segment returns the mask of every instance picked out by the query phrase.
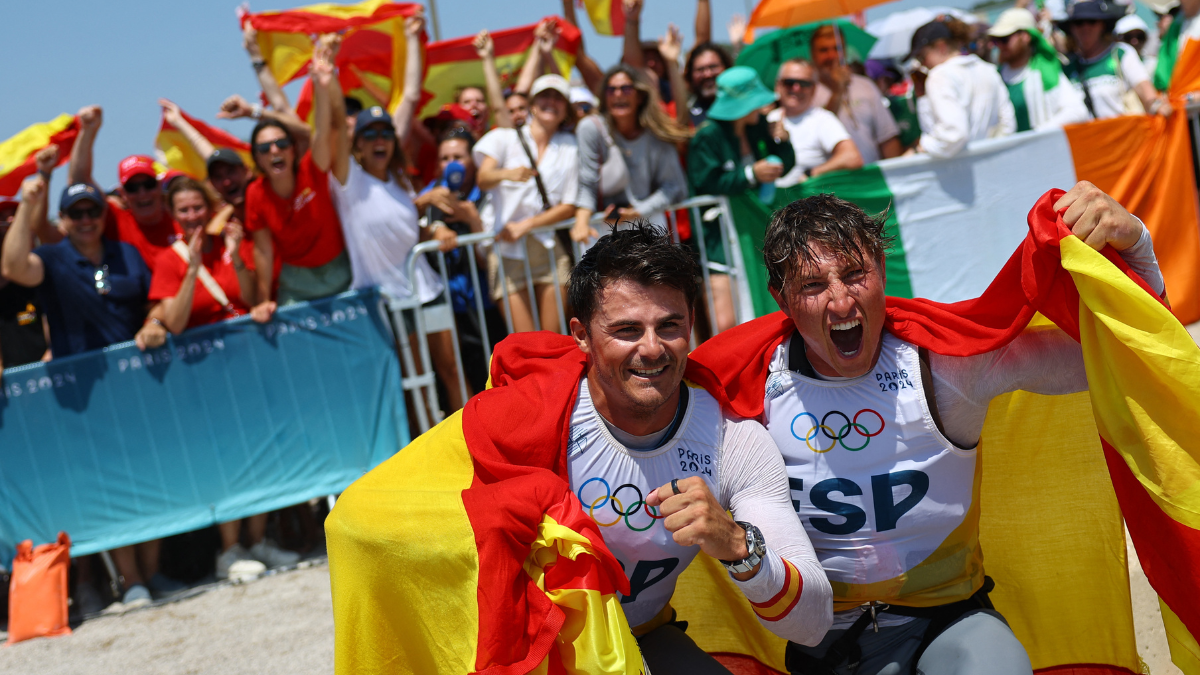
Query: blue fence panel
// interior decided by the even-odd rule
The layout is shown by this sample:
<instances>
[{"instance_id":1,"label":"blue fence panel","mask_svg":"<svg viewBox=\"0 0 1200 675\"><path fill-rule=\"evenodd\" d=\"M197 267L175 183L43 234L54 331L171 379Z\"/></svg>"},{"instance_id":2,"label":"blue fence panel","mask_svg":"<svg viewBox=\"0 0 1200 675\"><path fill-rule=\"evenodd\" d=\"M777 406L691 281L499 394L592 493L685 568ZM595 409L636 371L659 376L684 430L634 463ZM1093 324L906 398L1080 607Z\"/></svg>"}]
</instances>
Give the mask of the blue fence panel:
<instances>
[{"instance_id":1,"label":"blue fence panel","mask_svg":"<svg viewBox=\"0 0 1200 675\"><path fill-rule=\"evenodd\" d=\"M397 356L378 293L371 289L284 308L265 326L243 318L188 331L161 348L142 353L132 343L5 371L0 382L0 560L9 560L18 541L50 542L64 529L71 537L75 556L158 538L260 513L339 491L407 444L409 439Z\"/></svg>"}]
</instances>

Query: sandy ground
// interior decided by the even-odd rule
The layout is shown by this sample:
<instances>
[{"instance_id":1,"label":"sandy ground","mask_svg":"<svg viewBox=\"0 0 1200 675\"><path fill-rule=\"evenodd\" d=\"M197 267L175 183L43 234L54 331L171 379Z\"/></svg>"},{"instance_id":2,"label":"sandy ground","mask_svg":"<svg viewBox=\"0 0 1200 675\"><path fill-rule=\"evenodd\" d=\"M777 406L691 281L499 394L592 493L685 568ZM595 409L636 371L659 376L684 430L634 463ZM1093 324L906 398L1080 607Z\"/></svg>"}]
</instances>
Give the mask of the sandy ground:
<instances>
[{"instance_id":1,"label":"sandy ground","mask_svg":"<svg viewBox=\"0 0 1200 675\"><path fill-rule=\"evenodd\" d=\"M0 673L55 675L169 675L290 675L327 674L333 671L333 630L328 569L321 560L314 560L309 567L271 575L246 584L222 585L184 599L125 613L91 619L78 626L72 636L27 641L0 650ZM1129 542L1130 581L1139 654L1153 675L1182 674L1171 662L1157 598L1148 583ZM1200 344L1200 322L1187 327Z\"/></svg>"}]
</instances>

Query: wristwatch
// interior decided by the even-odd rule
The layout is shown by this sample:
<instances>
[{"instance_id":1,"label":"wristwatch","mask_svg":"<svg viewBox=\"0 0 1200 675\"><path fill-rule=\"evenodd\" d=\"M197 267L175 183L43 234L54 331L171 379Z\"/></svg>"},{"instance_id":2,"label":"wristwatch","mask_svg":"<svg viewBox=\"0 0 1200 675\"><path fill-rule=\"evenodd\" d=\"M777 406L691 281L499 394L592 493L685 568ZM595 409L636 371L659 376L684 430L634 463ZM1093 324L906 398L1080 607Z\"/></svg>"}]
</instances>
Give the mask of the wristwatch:
<instances>
[{"instance_id":1,"label":"wristwatch","mask_svg":"<svg viewBox=\"0 0 1200 675\"><path fill-rule=\"evenodd\" d=\"M765 541L761 532L757 527L748 522L742 521L734 521L745 530L748 557L735 561L721 560L722 565L732 574L751 572L762 560L766 552Z\"/></svg>"}]
</instances>

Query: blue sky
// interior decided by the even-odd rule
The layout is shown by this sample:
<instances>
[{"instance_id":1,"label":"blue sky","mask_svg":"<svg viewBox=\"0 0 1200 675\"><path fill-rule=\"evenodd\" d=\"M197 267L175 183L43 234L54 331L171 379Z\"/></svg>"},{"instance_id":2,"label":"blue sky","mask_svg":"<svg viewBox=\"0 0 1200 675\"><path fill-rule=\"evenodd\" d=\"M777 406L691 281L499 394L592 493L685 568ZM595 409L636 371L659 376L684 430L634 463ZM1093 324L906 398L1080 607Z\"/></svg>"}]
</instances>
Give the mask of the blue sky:
<instances>
[{"instance_id":1,"label":"blue sky","mask_svg":"<svg viewBox=\"0 0 1200 675\"><path fill-rule=\"evenodd\" d=\"M242 46L233 2L123 0L118 3L70 0L6 3L3 13L5 36L0 81L4 102L0 107L0 139L7 138L31 124L43 122L93 103L104 106L104 123L96 145L95 178L106 189L116 184L116 163L128 154L151 153L160 118L159 97L174 99L186 112L212 122L222 99L235 92L255 101L258 86ZM531 23L544 15L561 13L561 0L437 0L442 39ZM694 3L690 0L645 0L643 37L662 34L670 21L683 29L687 47L693 43ZM599 37L585 24L585 46L603 68L616 62L621 49L621 38ZM734 13L748 14L748 0L713 0L714 35L723 42L726 38L725 24ZM896 0L868 11L868 19L923 3L918 0ZM217 125L245 138L251 126L247 121L221 122ZM278 4L254 0L251 11L283 9L312 3ZM53 177L54 204L66 178L62 168ZM965 0L940 1L935 4L967 5Z\"/></svg>"}]
</instances>

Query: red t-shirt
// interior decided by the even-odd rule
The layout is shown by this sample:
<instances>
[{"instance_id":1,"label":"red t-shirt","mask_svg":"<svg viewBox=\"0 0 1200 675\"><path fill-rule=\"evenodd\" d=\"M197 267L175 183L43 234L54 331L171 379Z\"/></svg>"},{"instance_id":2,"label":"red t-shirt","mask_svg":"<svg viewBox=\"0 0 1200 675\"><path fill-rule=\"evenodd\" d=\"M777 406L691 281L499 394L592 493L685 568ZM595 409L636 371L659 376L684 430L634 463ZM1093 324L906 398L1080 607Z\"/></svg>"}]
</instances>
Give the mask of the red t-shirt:
<instances>
[{"instance_id":1,"label":"red t-shirt","mask_svg":"<svg viewBox=\"0 0 1200 675\"><path fill-rule=\"evenodd\" d=\"M246 197L246 228L249 233L265 228L273 234L276 257L284 263L298 267L313 268L328 264L344 250L344 241L340 221L329 190L329 173L316 167L309 151L300 160L297 167L296 182L292 197L287 200L281 198L271 189L266 177L259 177L248 186Z\"/></svg>"},{"instance_id":2,"label":"red t-shirt","mask_svg":"<svg viewBox=\"0 0 1200 675\"><path fill-rule=\"evenodd\" d=\"M231 305L242 315L250 311L241 297L240 286L231 258L227 253L221 238L213 238L213 249L203 255L202 263L226 295ZM150 301L158 301L177 295L187 271L187 263L173 250L169 248L159 253L153 273L149 294ZM197 276L194 289L192 307L187 327L191 328L232 318L232 314L219 304Z\"/></svg>"},{"instance_id":3,"label":"red t-shirt","mask_svg":"<svg viewBox=\"0 0 1200 675\"><path fill-rule=\"evenodd\" d=\"M106 211L104 236L109 239L128 243L137 249L151 272L155 270L156 261L160 252L169 248L174 241L183 234L175 220L165 213L159 223L149 228L140 226L130 212L110 202Z\"/></svg>"}]
</instances>

